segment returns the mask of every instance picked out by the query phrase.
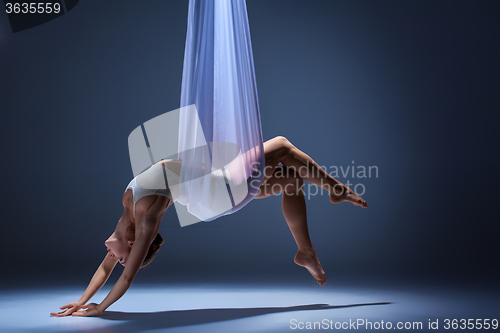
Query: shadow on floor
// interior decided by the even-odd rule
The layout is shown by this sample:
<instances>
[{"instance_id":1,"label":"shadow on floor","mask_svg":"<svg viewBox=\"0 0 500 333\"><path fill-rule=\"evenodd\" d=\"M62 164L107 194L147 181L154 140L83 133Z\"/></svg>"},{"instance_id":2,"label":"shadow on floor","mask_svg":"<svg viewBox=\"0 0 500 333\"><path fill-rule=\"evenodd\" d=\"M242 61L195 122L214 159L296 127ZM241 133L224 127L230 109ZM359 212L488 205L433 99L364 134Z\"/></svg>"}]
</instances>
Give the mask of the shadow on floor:
<instances>
[{"instance_id":1,"label":"shadow on floor","mask_svg":"<svg viewBox=\"0 0 500 333\"><path fill-rule=\"evenodd\" d=\"M242 308L223 308L203 309L183 310L156 312L145 312L143 313L129 312L106 311L98 317L106 320L125 321L118 325L113 325L113 331L127 333L143 332L149 330L204 324L256 316L267 314L284 312L333 309L364 306L393 304L390 302L380 302L378 303L372 303L341 305L316 304L285 307ZM86 330L86 332L98 333L101 332L109 332L109 328L97 328L99 329Z\"/></svg>"}]
</instances>

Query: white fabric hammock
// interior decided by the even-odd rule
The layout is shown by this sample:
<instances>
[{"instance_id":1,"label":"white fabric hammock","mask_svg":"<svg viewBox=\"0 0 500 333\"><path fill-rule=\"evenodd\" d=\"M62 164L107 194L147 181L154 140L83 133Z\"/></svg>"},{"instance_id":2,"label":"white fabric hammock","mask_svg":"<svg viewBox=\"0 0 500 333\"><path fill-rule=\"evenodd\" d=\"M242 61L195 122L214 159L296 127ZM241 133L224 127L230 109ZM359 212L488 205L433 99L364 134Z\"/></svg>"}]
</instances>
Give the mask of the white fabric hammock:
<instances>
[{"instance_id":1,"label":"white fabric hammock","mask_svg":"<svg viewBox=\"0 0 500 333\"><path fill-rule=\"evenodd\" d=\"M190 0L189 7L181 95L181 110L188 110L179 114L178 158L182 163L177 202L186 206L188 212L203 221L211 221L219 217L236 212L254 198L263 179L265 165L261 125L249 27L245 0Z\"/></svg>"}]
</instances>

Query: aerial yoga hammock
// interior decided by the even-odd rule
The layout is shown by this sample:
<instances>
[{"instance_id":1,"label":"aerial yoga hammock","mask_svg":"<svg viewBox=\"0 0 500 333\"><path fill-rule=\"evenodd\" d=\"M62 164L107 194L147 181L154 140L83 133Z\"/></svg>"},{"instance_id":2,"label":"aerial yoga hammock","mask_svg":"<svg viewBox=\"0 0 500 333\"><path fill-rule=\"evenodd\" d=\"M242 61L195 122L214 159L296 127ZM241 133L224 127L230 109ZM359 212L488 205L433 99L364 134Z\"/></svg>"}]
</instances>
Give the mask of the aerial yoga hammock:
<instances>
[{"instance_id":1,"label":"aerial yoga hammock","mask_svg":"<svg viewBox=\"0 0 500 333\"><path fill-rule=\"evenodd\" d=\"M215 170L227 167L227 162L239 165L237 174L232 174L227 182L230 188L229 193L231 204L217 212L212 211L207 215L199 214L206 221L211 221L221 216L231 214L239 210L255 197L263 177L264 161L263 142L250 34L245 1L197 1L189 2L188 23L182 80L181 107L196 105L200 123L191 123L187 112L181 113L178 150L178 158L192 166L201 163L213 166ZM181 181L179 191L185 195L179 201L187 204L189 211L199 212L191 203L203 203L203 197L209 189L207 185L201 189L198 181L182 182L190 172L190 179L199 179L189 167L181 170ZM202 132L207 143L217 143L204 147L211 147L208 154L199 154L195 148L197 144L192 134ZM219 203L224 199L220 196L213 200ZM201 125L202 131L195 127Z\"/></svg>"}]
</instances>

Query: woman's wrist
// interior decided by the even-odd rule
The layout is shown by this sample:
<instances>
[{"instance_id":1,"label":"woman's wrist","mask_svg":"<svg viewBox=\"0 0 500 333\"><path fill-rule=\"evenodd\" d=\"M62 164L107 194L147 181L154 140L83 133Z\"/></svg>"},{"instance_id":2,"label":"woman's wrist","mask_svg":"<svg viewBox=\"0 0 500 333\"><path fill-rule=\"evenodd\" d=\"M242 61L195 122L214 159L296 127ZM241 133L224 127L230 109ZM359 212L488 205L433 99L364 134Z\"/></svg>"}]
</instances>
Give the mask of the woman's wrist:
<instances>
[{"instance_id":1,"label":"woman's wrist","mask_svg":"<svg viewBox=\"0 0 500 333\"><path fill-rule=\"evenodd\" d=\"M103 303L99 303L97 307L97 309L99 313L103 313L106 309L102 304Z\"/></svg>"},{"instance_id":2,"label":"woman's wrist","mask_svg":"<svg viewBox=\"0 0 500 333\"><path fill-rule=\"evenodd\" d=\"M82 305L86 304L86 301L82 299L81 299L76 302L80 305Z\"/></svg>"}]
</instances>

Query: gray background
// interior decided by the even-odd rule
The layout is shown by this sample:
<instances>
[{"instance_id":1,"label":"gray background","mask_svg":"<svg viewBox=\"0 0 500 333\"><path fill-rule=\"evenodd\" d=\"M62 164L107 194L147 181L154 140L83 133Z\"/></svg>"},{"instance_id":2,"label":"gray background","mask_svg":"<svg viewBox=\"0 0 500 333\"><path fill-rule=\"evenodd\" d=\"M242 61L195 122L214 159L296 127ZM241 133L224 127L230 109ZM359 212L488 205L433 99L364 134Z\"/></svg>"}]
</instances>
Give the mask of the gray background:
<instances>
[{"instance_id":1,"label":"gray background","mask_svg":"<svg viewBox=\"0 0 500 333\"><path fill-rule=\"evenodd\" d=\"M492 282L498 279L498 129L500 60L499 27L500 6L498 1L247 1L251 32L264 140L281 134L324 166L377 165L380 177L367 179L338 178L364 184L369 208L364 210L347 203L331 205L326 195L312 197L307 203L310 235L329 282L342 279L371 281L374 277L393 281ZM126 138L136 126L156 116L179 107L188 1L106 1L81 1L72 11L50 22L13 35L6 14L0 14L0 70L2 125L2 228L0 244L2 255L1 285L86 284L106 253L104 242L112 232L122 212L121 196L132 176ZM272 281L298 280L315 283L306 271L292 263L296 248L281 211L281 197L254 200L237 213L211 222L180 228L174 209L168 209L159 230L166 241L153 263L137 275L136 282L211 280L226 282L253 280ZM112 277L117 278L123 269L119 265Z\"/></svg>"}]
</instances>

